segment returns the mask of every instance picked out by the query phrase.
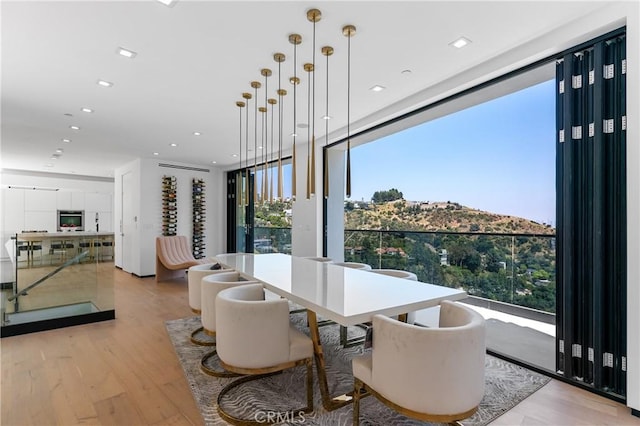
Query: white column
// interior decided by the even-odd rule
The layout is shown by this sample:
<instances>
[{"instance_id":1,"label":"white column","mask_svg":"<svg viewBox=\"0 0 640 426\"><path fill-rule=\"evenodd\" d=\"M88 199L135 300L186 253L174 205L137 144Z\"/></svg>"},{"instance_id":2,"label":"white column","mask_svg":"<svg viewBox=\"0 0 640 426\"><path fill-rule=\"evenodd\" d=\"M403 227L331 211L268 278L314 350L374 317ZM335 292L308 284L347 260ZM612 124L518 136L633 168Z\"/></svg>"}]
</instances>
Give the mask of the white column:
<instances>
[{"instance_id":1,"label":"white column","mask_svg":"<svg viewBox=\"0 0 640 426\"><path fill-rule=\"evenodd\" d=\"M329 196L327 204L327 256L331 258L335 261L344 261L344 219L345 177L346 158L344 149L334 148L328 150L329 160Z\"/></svg>"}]
</instances>

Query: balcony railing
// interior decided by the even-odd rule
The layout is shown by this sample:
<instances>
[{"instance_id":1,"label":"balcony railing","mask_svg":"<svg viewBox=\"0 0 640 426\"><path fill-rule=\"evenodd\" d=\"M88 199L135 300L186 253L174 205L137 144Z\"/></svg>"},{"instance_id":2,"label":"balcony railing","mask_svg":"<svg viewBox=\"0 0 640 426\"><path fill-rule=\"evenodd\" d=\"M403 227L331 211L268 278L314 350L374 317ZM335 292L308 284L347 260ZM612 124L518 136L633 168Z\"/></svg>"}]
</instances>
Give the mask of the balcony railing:
<instances>
[{"instance_id":1,"label":"balcony railing","mask_svg":"<svg viewBox=\"0 0 640 426\"><path fill-rule=\"evenodd\" d=\"M555 236L542 234L503 234L460 232L437 232L433 231L415 232L374 230L345 230L345 260L370 264L376 268L404 269L415 273L420 281L450 287L462 288L471 295L552 313L555 309Z\"/></svg>"},{"instance_id":2,"label":"balcony railing","mask_svg":"<svg viewBox=\"0 0 640 426\"><path fill-rule=\"evenodd\" d=\"M291 254L291 228L277 227L254 227L254 251L257 253L280 253Z\"/></svg>"}]
</instances>

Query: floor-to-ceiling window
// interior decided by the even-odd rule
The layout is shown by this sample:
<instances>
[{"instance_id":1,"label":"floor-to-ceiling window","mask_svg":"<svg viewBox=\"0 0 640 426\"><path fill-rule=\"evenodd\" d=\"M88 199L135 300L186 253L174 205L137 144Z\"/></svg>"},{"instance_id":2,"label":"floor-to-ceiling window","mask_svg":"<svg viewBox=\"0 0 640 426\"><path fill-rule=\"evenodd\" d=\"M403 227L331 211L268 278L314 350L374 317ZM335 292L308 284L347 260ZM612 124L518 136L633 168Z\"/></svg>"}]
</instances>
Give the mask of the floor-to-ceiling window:
<instances>
[{"instance_id":1,"label":"floor-to-ceiling window","mask_svg":"<svg viewBox=\"0 0 640 426\"><path fill-rule=\"evenodd\" d=\"M624 173L625 87L624 34L613 34L504 77L352 136L352 197L345 201L344 259L369 263L376 267L412 270L424 281L464 288L471 296L468 302L484 312L489 324L488 350L540 368L615 398L623 397L625 378L625 289ZM565 89L581 80L583 87L595 86L572 96L561 120L556 121L559 82L556 78L556 64L570 61L587 63L578 72L564 75ZM327 149L343 150L344 140ZM588 271L590 265L602 265L597 272ZM604 83L597 81L599 73L604 75ZM578 148L568 149L570 139Z\"/></svg>"},{"instance_id":2,"label":"floor-to-ceiling window","mask_svg":"<svg viewBox=\"0 0 640 426\"><path fill-rule=\"evenodd\" d=\"M228 229L227 252L267 253L272 252L291 253L291 212L292 208L291 189L291 160L287 157L280 162L276 161L260 164L253 168L232 171L228 173L227 191L228 195L227 204Z\"/></svg>"}]
</instances>

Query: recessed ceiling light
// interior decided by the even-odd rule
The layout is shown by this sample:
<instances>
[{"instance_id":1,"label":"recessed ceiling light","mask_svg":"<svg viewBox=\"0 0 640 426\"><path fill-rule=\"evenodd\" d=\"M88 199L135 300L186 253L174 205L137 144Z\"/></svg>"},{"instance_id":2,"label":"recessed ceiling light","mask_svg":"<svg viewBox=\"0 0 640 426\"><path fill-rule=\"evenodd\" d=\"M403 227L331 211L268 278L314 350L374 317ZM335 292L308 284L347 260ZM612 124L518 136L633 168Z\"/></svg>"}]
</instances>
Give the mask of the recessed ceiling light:
<instances>
[{"instance_id":1,"label":"recessed ceiling light","mask_svg":"<svg viewBox=\"0 0 640 426\"><path fill-rule=\"evenodd\" d=\"M370 90L375 92L379 92L385 90L385 88L384 86L376 85L372 87L371 86Z\"/></svg>"},{"instance_id":2,"label":"recessed ceiling light","mask_svg":"<svg viewBox=\"0 0 640 426\"><path fill-rule=\"evenodd\" d=\"M54 166L54 165L50 163L48 163L44 165L44 167L49 168L55 167Z\"/></svg>"},{"instance_id":3,"label":"recessed ceiling light","mask_svg":"<svg viewBox=\"0 0 640 426\"><path fill-rule=\"evenodd\" d=\"M63 151L63 149L61 148L57 148L56 151L56 153L62 153Z\"/></svg>"},{"instance_id":4,"label":"recessed ceiling light","mask_svg":"<svg viewBox=\"0 0 640 426\"><path fill-rule=\"evenodd\" d=\"M112 87L113 85L113 83L103 80L99 80L98 79L97 84L103 87Z\"/></svg>"},{"instance_id":5,"label":"recessed ceiling light","mask_svg":"<svg viewBox=\"0 0 640 426\"><path fill-rule=\"evenodd\" d=\"M94 112L93 109L85 107L81 108L81 111L87 113L92 113Z\"/></svg>"},{"instance_id":6,"label":"recessed ceiling light","mask_svg":"<svg viewBox=\"0 0 640 426\"><path fill-rule=\"evenodd\" d=\"M263 149L263 147L262 146L258 146L258 149Z\"/></svg>"},{"instance_id":7,"label":"recessed ceiling light","mask_svg":"<svg viewBox=\"0 0 640 426\"><path fill-rule=\"evenodd\" d=\"M117 53L122 56L130 59L134 58L137 54L136 52L120 47L119 48L118 46Z\"/></svg>"},{"instance_id":8,"label":"recessed ceiling light","mask_svg":"<svg viewBox=\"0 0 640 426\"><path fill-rule=\"evenodd\" d=\"M157 152L153 152L154 157L155 156L158 156L160 154Z\"/></svg>"},{"instance_id":9,"label":"recessed ceiling light","mask_svg":"<svg viewBox=\"0 0 640 426\"><path fill-rule=\"evenodd\" d=\"M179 146L175 143L171 143L170 146L172 147L176 147Z\"/></svg>"},{"instance_id":10,"label":"recessed ceiling light","mask_svg":"<svg viewBox=\"0 0 640 426\"><path fill-rule=\"evenodd\" d=\"M74 130L78 131L76 130L80 130L80 127L73 125L72 125L68 127L71 129Z\"/></svg>"},{"instance_id":11,"label":"recessed ceiling light","mask_svg":"<svg viewBox=\"0 0 640 426\"><path fill-rule=\"evenodd\" d=\"M71 140L67 138L64 138L63 137L62 142L66 143L70 143L71 141Z\"/></svg>"},{"instance_id":12,"label":"recessed ceiling light","mask_svg":"<svg viewBox=\"0 0 640 426\"><path fill-rule=\"evenodd\" d=\"M232 154L232 157L238 157L238 155L236 154Z\"/></svg>"},{"instance_id":13,"label":"recessed ceiling light","mask_svg":"<svg viewBox=\"0 0 640 426\"><path fill-rule=\"evenodd\" d=\"M325 120L330 120L332 117L328 115L325 115L321 118Z\"/></svg>"},{"instance_id":14,"label":"recessed ceiling light","mask_svg":"<svg viewBox=\"0 0 640 426\"><path fill-rule=\"evenodd\" d=\"M290 136L295 137L299 136L297 134L297 133L294 132L293 134L292 132Z\"/></svg>"},{"instance_id":15,"label":"recessed ceiling light","mask_svg":"<svg viewBox=\"0 0 640 426\"><path fill-rule=\"evenodd\" d=\"M450 45L457 48L461 48L464 47L470 43L472 41L464 37L461 37L450 43Z\"/></svg>"},{"instance_id":16,"label":"recessed ceiling light","mask_svg":"<svg viewBox=\"0 0 640 426\"><path fill-rule=\"evenodd\" d=\"M196 132L198 131L192 133L194 134L192 135L197 136L201 136L201 132Z\"/></svg>"},{"instance_id":17,"label":"recessed ceiling light","mask_svg":"<svg viewBox=\"0 0 640 426\"><path fill-rule=\"evenodd\" d=\"M210 162L213 164L217 164L217 161L213 160L215 161Z\"/></svg>"},{"instance_id":18,"label":"recessed ceiling light","mask_svg":"<svg viewBox=\"0 0 640 426\"><path fill-rule=\"evenodd\" d=\"M171 7L175 4L177 0L156 0L159 2L165 5L166 6Z\"/></svg>"}]
</instances>

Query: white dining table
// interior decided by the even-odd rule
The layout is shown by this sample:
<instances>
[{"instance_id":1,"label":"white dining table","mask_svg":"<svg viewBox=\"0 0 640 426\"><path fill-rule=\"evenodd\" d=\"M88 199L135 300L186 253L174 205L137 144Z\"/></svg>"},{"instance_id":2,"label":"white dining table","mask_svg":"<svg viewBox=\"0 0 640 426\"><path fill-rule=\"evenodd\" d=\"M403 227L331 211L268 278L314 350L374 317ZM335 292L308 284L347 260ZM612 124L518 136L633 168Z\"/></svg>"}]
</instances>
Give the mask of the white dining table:
<instances>
[{"instance_id":1,"label":"white dining table","mask_svg":"<svg viewBox=\"0 0 640 426\"><path fill-rule=\"evenodd\" d=\"M261 282L266 289L307 309L309 327L314 346L314 352L323 404L328 411L341 407L350 402L350 397L343 395L334 398L330 396L326 375L325 362L319 335L317 319L318 315L344 326L359 324L372 321L374 315L379 314L392 316L436 306L443 300L458 300L468 297L465 291L371 272L279 253L259 254L234 253L216 255L215 260L224 266L238 271L244 278Z\"/></svg>"}]
</instances>

